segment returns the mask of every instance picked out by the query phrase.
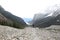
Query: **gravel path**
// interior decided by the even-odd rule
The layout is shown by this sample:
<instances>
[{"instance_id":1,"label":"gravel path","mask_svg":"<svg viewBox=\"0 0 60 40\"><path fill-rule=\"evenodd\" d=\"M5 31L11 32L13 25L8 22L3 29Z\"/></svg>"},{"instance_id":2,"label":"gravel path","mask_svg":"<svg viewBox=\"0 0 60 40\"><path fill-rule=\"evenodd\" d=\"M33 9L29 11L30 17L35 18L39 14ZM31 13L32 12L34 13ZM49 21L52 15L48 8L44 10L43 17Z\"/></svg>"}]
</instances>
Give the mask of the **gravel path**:
<instances>
[{"instance_id":1,"label":"gravel path","mask_svg":"<svg viewBox=\"0 0 60 40\"><path fill-rule=\"evenodd\" d=\"M6 26L1 26L0 24L0 40L60 40L60 29L56 28L58 29L54 28L54 25L52 29L52 25L50 28L43 28L41 29L37 28L27 27L23 29L17 29ZM56 27L60 27L60 26L56 26Z\"/></svg>"}]
</instances>

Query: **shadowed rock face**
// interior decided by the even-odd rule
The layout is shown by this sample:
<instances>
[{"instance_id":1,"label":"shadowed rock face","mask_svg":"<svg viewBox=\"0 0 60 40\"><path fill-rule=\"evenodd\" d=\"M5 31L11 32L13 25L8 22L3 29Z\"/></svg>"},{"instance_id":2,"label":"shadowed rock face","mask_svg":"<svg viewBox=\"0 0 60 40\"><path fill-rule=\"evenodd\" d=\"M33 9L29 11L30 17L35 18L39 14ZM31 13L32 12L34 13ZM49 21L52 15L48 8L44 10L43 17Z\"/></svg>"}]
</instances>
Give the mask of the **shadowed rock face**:
<instances>
[{"instance_id":1,"label":"shadowed rock face","mask_svg":"<svg viewBox=\"0 0 60 40\"><path fill-rule=\"evenodd\" d=\"M8 19L0 13L0 24L2 25L13 26L13 22L12 21Z\"/></svg>"},{"instance_id":2,"label":"shadowed rock face","mask_svg":"<svg viewBox=\"0 0 60 40\"><path fill-rule=\"evenodd\" d=\"M48 27L52 25L60 25L60 13L59 15L55 16L57 17L51 16L46 15L49 17L44 16L40 18L41 17L38 17L39 19L36 18L36 20L33 19L33 21L32 26L42 28ZM35 19L35 16L34 17Z\"/></svg>"},{"instance_id":3,"label":"shadowed rock face","mask_svg":"<svg viewBox=\"0 0 60 40\"><path fill-rule=\"evenodd\" d=\"M1 13L0 19L6 22L12 24L13 27L19 28L26 25L26 24L23 19L14 15L9 12L4 10L5 9L0 6L0 15ZM1 18L2 18L3 19L1 19ZM13 23L10 23L11 22ZM5 25L5 24L4 23L4 25Z\"/></svg>"}]
</instances>

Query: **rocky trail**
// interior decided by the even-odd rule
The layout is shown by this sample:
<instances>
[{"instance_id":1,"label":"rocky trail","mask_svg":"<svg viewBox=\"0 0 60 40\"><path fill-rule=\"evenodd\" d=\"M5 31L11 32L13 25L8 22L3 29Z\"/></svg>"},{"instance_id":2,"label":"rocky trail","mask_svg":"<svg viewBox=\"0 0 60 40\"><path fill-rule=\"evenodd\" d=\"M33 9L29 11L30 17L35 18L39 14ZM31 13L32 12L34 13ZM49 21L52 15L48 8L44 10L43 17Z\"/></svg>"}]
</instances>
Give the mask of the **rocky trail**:
<instances>
[{"instance_id":1,"label":"rocky trail","mask_svg":"<svg viewBox=\"0 0 60 40\"><path fill-rule=\"evenodd\" d=\"M37 28L27 27L23 29L18 29L6 26L1 26L0 24L0 40L60 40L60 26L58 25L54 25L48 28L39 28L41 29Z\"/></svg>"}]
</instances>

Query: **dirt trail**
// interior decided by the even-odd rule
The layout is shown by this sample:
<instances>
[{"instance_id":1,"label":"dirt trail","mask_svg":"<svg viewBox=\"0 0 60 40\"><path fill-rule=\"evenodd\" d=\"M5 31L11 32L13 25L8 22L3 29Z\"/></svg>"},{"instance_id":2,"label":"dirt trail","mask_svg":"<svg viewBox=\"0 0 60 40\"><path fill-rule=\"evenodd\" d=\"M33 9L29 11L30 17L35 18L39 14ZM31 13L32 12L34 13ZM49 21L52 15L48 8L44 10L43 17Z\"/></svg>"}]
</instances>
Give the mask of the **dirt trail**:
<instances>
[{"instance_id":1,"label":"dirt trail","mask_svg":"<svg viewBox=\"0 0 60 40\"><path fill-rule=\"evenodd\" d=\"M49 27L51 28L43 28L41 29L37 28L27 27L23 29L17 29L6 26L1 26L0 24L0 40L60 40L60 29L59 30L60 27L60 26L54 26L56 25ZM55 28L58 27L59 27L59 28Z\"/></svg>"}]
</instances>

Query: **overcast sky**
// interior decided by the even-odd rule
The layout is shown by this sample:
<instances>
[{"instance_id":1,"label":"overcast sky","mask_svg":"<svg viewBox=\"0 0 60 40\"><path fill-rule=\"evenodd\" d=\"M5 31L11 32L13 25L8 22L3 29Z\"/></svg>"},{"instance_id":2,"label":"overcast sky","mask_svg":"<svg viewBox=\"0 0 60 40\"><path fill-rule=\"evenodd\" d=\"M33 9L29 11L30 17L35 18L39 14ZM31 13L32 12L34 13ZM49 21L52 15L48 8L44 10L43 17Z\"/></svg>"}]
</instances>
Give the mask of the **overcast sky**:
<instances>
[{"instance_id":1,"label":"overcast sky","mask_svg":"<svg viewBox=\"0 0 60 40\"><path fill-rule=\"evenodd\" d=\"M60 4L60 0L0 0L0 5L1 5L8 11L12 13L17 16L24 18L24 17L27 18L33 18L33 15L37 13L44 12L44 11L47 7L52 6L56 4Z\"/></svg>"}]
</instances>

